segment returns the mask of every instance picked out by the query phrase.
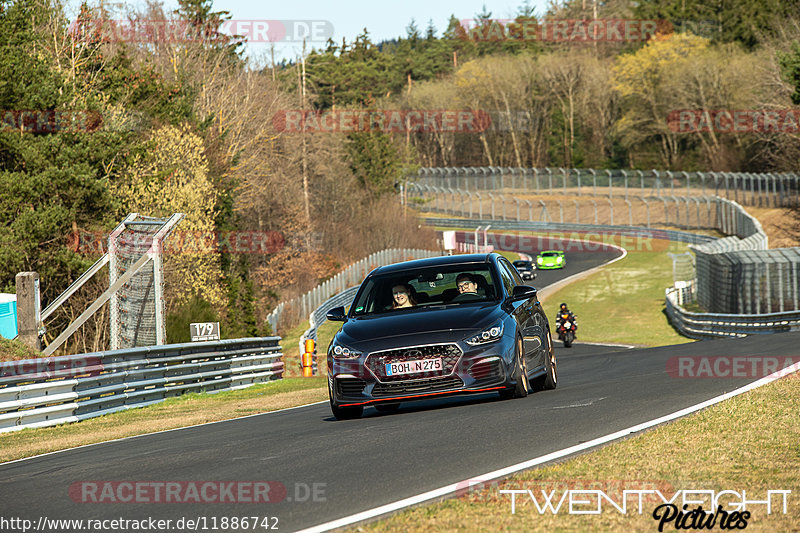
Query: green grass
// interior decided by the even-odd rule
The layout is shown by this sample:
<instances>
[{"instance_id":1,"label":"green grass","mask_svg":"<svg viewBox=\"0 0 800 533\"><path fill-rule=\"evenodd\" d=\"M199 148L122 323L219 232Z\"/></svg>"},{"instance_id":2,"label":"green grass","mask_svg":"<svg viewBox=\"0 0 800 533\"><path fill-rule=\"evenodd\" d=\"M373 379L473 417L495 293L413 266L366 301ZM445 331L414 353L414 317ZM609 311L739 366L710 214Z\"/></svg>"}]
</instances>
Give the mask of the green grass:
<instances>
[{"instance_id":1,"label":"green grass","mask_svg":"<svg viewBox=\"0 0 800 533\"><path fill-rule=\"evenodd\" d=\"M605 267L589 277L569 285L543 299L548 318L554 319L560 302L566 302L572 312L576 314L579 326L577 341L622 343L643 346L658 346L690 342L688 338L681 336L671 325L665 313L665 288L672 285L672 261L665 251L632 251L623 259ZM671 250L684 251L677 246Z\"/></svg>"}]
</instances>

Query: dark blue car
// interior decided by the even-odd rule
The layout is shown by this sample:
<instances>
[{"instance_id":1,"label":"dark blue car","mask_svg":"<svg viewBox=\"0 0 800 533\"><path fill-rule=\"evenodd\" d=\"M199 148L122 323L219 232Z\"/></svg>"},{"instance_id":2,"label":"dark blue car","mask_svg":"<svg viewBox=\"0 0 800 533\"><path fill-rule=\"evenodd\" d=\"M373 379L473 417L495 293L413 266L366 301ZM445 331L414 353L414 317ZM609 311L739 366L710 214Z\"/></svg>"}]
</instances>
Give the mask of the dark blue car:
<instances>
[{"instance_id":1,"label":"dark blue car","mask_svg":"<svg viewBox=\"0 0 800 533\"><path fill-rule=\"evenodd\" d=\"M332 309L326 318L345 322L328 347L328 380L331 409L337 419L360 417L365 406L374 405L379 411L393 411L403 402L448 395L497 391L502 398L524 397L532 390L556 388L556 363L548 320L537 298L535 288L525 285L517 270L498 253L438 257L399 263L375 269L364 280L347 314L343 307ZM405 294L412 306L396 308L396 301L406 303L400 292Z\"/></svg>"}]
</instances>

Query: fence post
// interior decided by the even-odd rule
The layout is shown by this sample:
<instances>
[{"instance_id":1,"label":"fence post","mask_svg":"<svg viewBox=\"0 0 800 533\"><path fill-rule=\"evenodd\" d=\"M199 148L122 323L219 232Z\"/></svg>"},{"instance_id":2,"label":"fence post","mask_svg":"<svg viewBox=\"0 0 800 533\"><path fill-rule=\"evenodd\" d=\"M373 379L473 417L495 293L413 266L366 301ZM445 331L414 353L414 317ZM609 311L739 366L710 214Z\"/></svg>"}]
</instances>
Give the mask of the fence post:
<instances>
[{"instance_id":1,"label":"fence post","mask_svg":"<svg viewBox=\"0 0 800 533\"><path fill-rule=\"evenodd\" d=\"M39 330L41 319L40 281L38 272L19 272L15 278L17 302L17 327L19 340L32 349L40 351L41 347L39 336Z\"/></svg>"}]
</instances>

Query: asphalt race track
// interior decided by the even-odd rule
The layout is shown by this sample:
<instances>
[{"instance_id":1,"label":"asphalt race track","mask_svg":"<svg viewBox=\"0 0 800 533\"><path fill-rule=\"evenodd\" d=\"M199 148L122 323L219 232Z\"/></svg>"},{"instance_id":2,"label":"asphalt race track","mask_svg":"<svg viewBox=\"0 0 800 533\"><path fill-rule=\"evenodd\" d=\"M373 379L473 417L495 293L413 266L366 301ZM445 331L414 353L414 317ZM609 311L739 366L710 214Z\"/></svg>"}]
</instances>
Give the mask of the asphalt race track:
<instances>
[{"instance_id":1,"label":"asphalt race track","mask_svg":"<svg viewBox=\"0 0 800 533\"><path fill-rule=\"evenodd\" d=\"M212 517L278 517L271 522L280 531L293 531L343 517L584 442L659 417L741 387L757 378L690 378L675 374L677 356L746 356L752 358L797 355L800 332L709 341L649 349L630 349L577 344L569 350L556 343L559 381L557 390L535 393L523 399L500 401L495 394L406 404L395 414L381 414L369 407L360 420L334 421L327 403L96 445L0 465L0 517L26 518L36 523L42 515L50 519L205 519L210 531ZM81 503L81 482L199 482L208 481L276 481L286 488L286 496L275 503ZM615 254L585 253L585 257L570 253L565 271L539 272L536 287L609 260Z\"/></svg>"}]
</instances>

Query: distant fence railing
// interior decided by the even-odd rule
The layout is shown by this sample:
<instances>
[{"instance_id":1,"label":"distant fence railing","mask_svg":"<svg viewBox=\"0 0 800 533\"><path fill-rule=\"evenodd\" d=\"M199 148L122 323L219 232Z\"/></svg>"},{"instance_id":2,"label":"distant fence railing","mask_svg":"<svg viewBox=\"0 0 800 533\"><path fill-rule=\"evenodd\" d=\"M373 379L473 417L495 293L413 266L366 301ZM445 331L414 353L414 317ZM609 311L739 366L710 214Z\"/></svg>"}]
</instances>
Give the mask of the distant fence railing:
<instances>
[{"instance_id":1,"label":"distant fence railing","mask_svg":"<svg viewBox=\"0 0 800 533\"><path fill-rule=\"evenodd\" d=\"M607 196L611 197L650 196L658 198L676 196L721 196L741 204L764 206L800 206L800 174L790 173L685 172L681 171L605 169L527 168L495 167L448 167L432 168L424 167L409 178L418 184L447 189L459 189L470 192L512 190L551 195L564 194L574 194L578 196Z\"/></svg>"},{"instance_id":2,"label":"distant fence railing","mask_svg":"<svg viewBox=\"0 0 800 533\"><path fill-rule=\"evenodd\" d=\"M264 337L153 346L48 358L0 362L0 433L26 428L41 427L77 421L127 409L149 405L188 392L206 392L244 388L254 384L282 378L284 366L278 337Z\"/></svg>"},{"instance_id":3,"label":"distant fence railing","mask_svg":"<svg viewBox=\"0 0 800 533\"><path fill-rule=\"evenodd\" d=\"M299 297L279 304L266 318L274 334L283 328L293 326L308 318L311 312L318 308L331 296L337 294L354 285L360 284L364 277L375 268L397 262L441 255L441 252L417 249L387 249L373 254L353 264L323 283Z\"/></svg>"}]
</instances>

